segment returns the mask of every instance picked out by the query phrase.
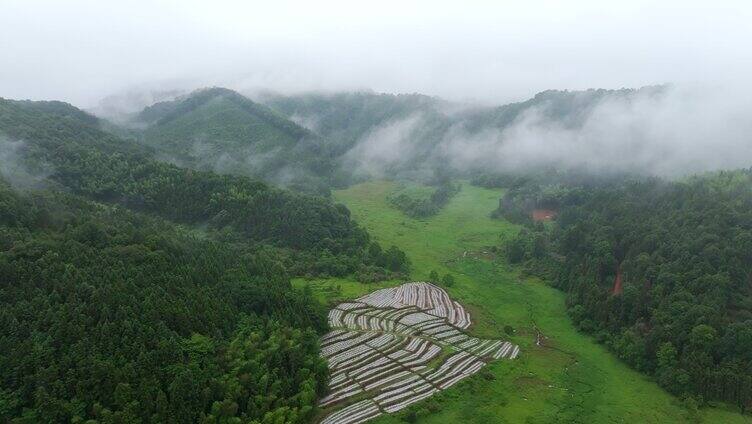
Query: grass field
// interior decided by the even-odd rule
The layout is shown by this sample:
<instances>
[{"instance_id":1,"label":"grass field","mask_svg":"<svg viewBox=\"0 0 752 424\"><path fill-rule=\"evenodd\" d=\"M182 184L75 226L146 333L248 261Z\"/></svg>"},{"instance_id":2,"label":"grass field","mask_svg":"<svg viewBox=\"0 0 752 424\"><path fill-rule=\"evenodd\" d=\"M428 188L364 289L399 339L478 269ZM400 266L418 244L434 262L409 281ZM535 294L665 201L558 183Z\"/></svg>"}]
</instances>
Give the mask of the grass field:
<instances>
[{"instance_id":1,"label":"grass field","mask_svg":"<svg viewBox=\"0 0 752 424\"><path fill-rule=\"evenodd\" d=\"M386 198L395 185L387 182L370 182L335 193L336 199L349 207L354 217L384 246L395 244L407 253L413 264L412 280L426 280L431 270L455 275L456 284L448 290L451 296L468 308L475 323L471 332L480 337L510 339L502 330L506 324L517 330L510 340L521 346L522 353L516 361L497 361L488 367L495 379L474 377L441 394L440 411L419 416L420 423L680 423L696 421L710 423L752 423L752 419L720 407L702 409L698 414L690 413L679 400L666 393L648 378L630 369L590 338L578 332L566 315L563 294L540 281L523 277L491 253L488 247L515 233L519 228L506 222L490 219L488 215L497 205L500 192L466 185L438 215L424 220L411 219L388 205ZM296 280L295 285L310 285L318 296L329 302L344 298L353 298L381 287L398 283L363 284L344 279L310 281ZM373 421L380 424L402 422L398 415L384 417ZM545 337L541 346L536 345L536 329Z\"/></svg>"},{"instance_id":2,"label":"grass field","mask_svg":"<svg viewBox=\"0 0 752 424\"><path fill-rule=\"evenodd\" d=\"M403 194L413 199L420 200L425 200L429 199L436 189L432 187L424 185L412 183L402 183L400 184L395 184L394 189L390 190L392 195L399 195Z\"/></svg>"}]
</instances>

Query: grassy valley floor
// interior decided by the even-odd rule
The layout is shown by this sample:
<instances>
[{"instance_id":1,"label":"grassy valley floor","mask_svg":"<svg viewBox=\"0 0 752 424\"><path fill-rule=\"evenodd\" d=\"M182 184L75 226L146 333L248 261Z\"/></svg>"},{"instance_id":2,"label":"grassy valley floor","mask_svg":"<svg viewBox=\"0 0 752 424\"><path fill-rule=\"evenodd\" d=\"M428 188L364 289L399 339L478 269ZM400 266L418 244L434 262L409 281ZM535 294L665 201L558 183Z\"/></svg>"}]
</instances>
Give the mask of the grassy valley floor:
<instances>
[{"instance_id":1,"label":"grassy valley floor","mask_svg":"<svg viewBox=\"0 0 752 424\"><path fill-rule=\"evenodd\" d=\"M490 219L489 214L497 205L501 192L466 185L435 217L419 220L409 218L389 205L386 198L395 185L388 182L370 182L333 193L337 200L348 206L357 220L384 246L395 244L407 253L413 264L412 280L426 281L431 270L455 275L456 283L446 290L469 310L474 322L470 332L479 337L508 339L520 345L522 351L518 360L493 362L488 368L491 374L475 376L441 394L441 410L419 417L418 423L678 423L690 422L721 423L752 423L752 417L743 416L723 407L705 408L695 414L684 408L679 400L665 392L647 377L629 368L589 337L577 331L567 316L563 293L540 281L522 276L490 251L488 247L498 244L499 238L512 236L520 228L504 221ZM312 280L295 280L297 286L309 285L317 295L328 302L355 297L398 282L365 284L343 279ZM373 422L379 424L403 422L398 415L381 417ZM511 337L504 333L504 326L512 326L516 331ZM542 336L540 346L536 342L538 333Z\"/></svg>"}]
</instances>

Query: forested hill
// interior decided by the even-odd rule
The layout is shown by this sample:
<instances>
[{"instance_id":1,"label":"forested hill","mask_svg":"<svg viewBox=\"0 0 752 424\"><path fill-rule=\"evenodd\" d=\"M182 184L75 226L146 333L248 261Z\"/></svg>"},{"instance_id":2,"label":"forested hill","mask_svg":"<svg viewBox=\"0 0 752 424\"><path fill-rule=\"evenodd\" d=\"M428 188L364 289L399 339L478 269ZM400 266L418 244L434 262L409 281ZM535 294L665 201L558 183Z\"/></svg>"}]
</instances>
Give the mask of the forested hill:
<instances>
[{"instance_id":1,"label":"forested hill","mask_svg":"<svg viewBox=\"0 0 752 424\"><path fill-rule=\"evenodd\" d=\"M307 423L315 413L317 399L326 389L326 364L318 357L318 334L326 328L325 311L310 295L291 289L289 276L355 276L364 281L395 277L409 270L405 253L394 247L385 250L350 218L349 210L322 197L296 194L250 178L182 168L155 160L151 149L100 130L103 123L67 104L56 102L0 101L0 175L32 177L40 182L34 191L19 192L0 179L0 421L35 422L219 422Z\"/></svg>"},{"instance_id":2,"label":"forested hill","mask_svg":"<svg viewBox=\"0 0 752 424\"><path fill-rule=\"evenodd\" d=\"M442 121L441 125L445 130L456 125L471 133L492 129L504 129L525 113L535 110L542 113L542 117L550 122L570 126L581 124L591 110L604 100L628 98L638 95L658 95L664 91L664 86L648 86L638 89L622 89L618 90L594 89L576 91L562 90L546 90L527 100L495 106L485 106L446 101L439 98L416 94L384 94L365 92L322 94L316 93L283 96L268 94L261 98L262 102L285 116L292 117L331 142L339 143L346 149L356 143L361 137L379 126L418 115L430 117L430 120Z\"/></svg>"},{"instance_id":3,"label":"forested hill","mask_svg":"<svg viewBox=\"0 0 752 424\"><path fill-rule=\"evenodd\" d=\"M335 155L342 155L355 145L362 137L377 127L408 118L415 115L435 115L438 119L442 108L447 108L451 104L437 98L416 94L404 94L398 95L363 92L320 94L315 93L289 96L267 95L261 100L269 107L304 124L326 139Z\"/></svg>"},{"instance_id":4,"label":"forested hill","mask_svg":"<svg viewBox=\"0 0 752 424\"><path fill-rule=\"evenodd\" d=\"M602 103L610 101L628 102L638 96L658 95L663 87L646 87L638 90L544 91L525 101L493 107L456 103L418 94L380 94L365 92L322 94L305 94L285 96L270 94L260 95L255 102L236 92L222 88L201 89L173 100L161 102L147 107L129 121L128 128L107 126L112 133L126 135L153 149L158 159L196 170L257 177L273 183L305 192L327 195L331 187L343 187L362 180L385 177L426 181L439 173L452 177L471 177L478 172L496 168L498 164L493 154L474 160L458 160L462 151L473 150L473 142L488 149L490 145L502 143L503 132L522 120L534 116L539 125L571 129L582 126Z\"/></svg>"},{"instance_id":5,"label":"forested hill","mask_svg":"<svg viewBox=\"0 0 752 424\"><path fill-rule=\"evenodd\" d=\"M2 422L182 423L193 422L217 423L241 418L246 422L307 422L315 412L316 398L324 393L327 369L318 354L318 333L326 327L325 312L309 295L292 290L282 264L271 253L234 244L200 240L163 221L60 193L18 194L0 179L0 416Z\"/></svg>"},{"instance_id":6,"label":"forested hill","mask_svg":"<svg viewBox=\"0 0 752 424\"><path fill-rule=\"evenodd\" d=\"M529 270L546 273L567 293L571 316L580 328L593 334L633 367L655 376L658 382L673 393L695 396L699 401L719 399L738 405L743 411L752 407L752 188L752 171L746 170L694 177L685 181L636 180L587 186L519 186L511 189L521 196L511 195L500 207L500 215L522 216L515 200L535 199L545 202L559 213L551 232L542 225L532 225L506 247L512 261L527 260Z\"/></svg>"},{"instance_id":7,"label":"forested hill","mask_svg":"<svg viewBox=\"0 0 752 424\"><path fill-rule=\"evenodd\" d=\"M637 89L621 89L617 90L595 89L568 91L570 90L548 90L538 93L533 97L524 101L511 103L495 107L476 108L468 110L458 115L458 121L467 132L474 133L490 128L501 129L507 128L526 114L533 112L548 125L569 128L578 128L602 102L607 101L624 100L629 101L639 96L656 96L664 92L665 86L647 86Z\"/></svg>"},{"instance_id":8,"label":"forested hill","mask_svg":"<svg viewBox=\"0 0 752 424\"><path fill-rule=\"evenodd\" d=\"M0 100L0 135L9 143L14 143L19 162L32 169L44 169L49 174L48 179L73 192L98 201L120 204L134 210L152 213L176 222L200 226L216 235L291 249L299 256L297 273L340 275L386 265L393 271L402 271L406 265L403 255L392 249L388 255L369 240L368 234L351 220L347 209L321 197L302 195L271 187L260 181L241 176L221 175L206 171L196 171L153 160L151 153L137 144L119 139L98 129L95 121L74 116L72 106L59 103L52 109L45 102L43 109L38 103Z\"/></svg>"},{"instance_id":9,"label":"forested hill","mask_svg":"<svg viewBox=\"0 0 752 424\"><path fill-rule=\"evenodd\" d=\"M324 154L322 142L317 135L280 114L233 91L221 88L210 88L196 91L172 101L156 103L140 112L131 122L132 126L143 129L134 133L143 143L156 149L162 158L191 168L259 177L275 182L305 188L311 191L322 191L327 187L332 168L328 155Z\"/></svg>"},{"instance_id":10,"label":"forested hill","mask_svg":"<svg viewBox=\"0 0 752 424\"><path fill-rule=\"evenodd\" d=\"M663 92L663 87L645 87L640 89L567 91L553 90L544 91L527 100L498 106L486 106L449 102L437 98L414 94L395 95L364 92L354 93L279 95L268 95L260 99L269 107L303 124L321 136L333 154L340 179L346 182L365 178L389 176L415 180L417 176L431 175L437 170L452 176L473 177L479 172L499 171L498 157L493 154L470 161L457 160L463 151L475 149L474 144L493 153L489 146L500 148L503 142L503 132L522 120L532 117L543 127L575 129L582 126L602 102L629 102L634 98L658 95Z\"/></svg>"}]
</instances>

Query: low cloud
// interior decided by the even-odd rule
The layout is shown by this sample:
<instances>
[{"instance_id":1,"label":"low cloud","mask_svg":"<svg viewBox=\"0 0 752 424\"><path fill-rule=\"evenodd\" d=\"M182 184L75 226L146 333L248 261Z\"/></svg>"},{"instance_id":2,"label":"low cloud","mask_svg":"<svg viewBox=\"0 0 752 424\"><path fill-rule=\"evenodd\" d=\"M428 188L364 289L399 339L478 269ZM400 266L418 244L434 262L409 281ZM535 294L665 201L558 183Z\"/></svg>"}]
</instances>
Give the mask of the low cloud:
<instances>
[{"instance_id":1,"label":"low cloud","mask_svg":"<svg viewBox=\"0 0 752 424\"><path fill-rule=\"evenodd\" d=\"M605 95L594 95L590 92L573 93L573 99L564 106L551 99L535 102L518 113L509 124L498 126L492 118L482 126L467 124L481 114L488 114L490 109L445 114L448 129L436 137L435 122L416 114L402 120L392 121L372 129L345 155L344 164L361 174L376 177L391 176L406 166L413 167L425 164L433 168L450 168L457 171L516 172L534 171L543 168L552 168L597 174L610 173L632 173L670 178L723 169L747 168L752 166L752 94L745 89L702 86L669 86L658 88L611 92ZM432 139L424 139L427 133Z\"/></svg>"},{"instance_id":2,"label":"low cloud","mask_svg":"<svg viewBox=\"0 0 752 424\"><path fill-rule=\"evenodd\" d=\"M140 87L135 87L113 94L107 96L100 100L95 107L88 111L98 116L109 120L120 125L130 127L141 128L146 124L140 123L134 119L144 108L159 102L170 101L182 95L186 94L186 90L177 88L171 89L164 89L156 87L151 87L144 86Z\"/></svg>"},{"instance_id":3,"label":"low cloud","mask_svg":"<svg viewBox=\"0 0 752 424\"><path fill-rule=\"evenodd\" d=\"M550 104L545 103L526 110L508 127L501 129L489 129L473 134L468 134L456 129L448 134L442 144L442 150L456 169L474 168L521 171L538 167L553 167L598 173L607 172L630 172L671 177L707 171L752 166L752 121L750 114L752 99L749 95L716 87L667 87L659 92L642 90L626 96L607 96L585 111L578 124L572 125L568 122L551 118Z\"/></svg>"},{"instance_id":4,"label":"low cloud","mask_svg":"<svg viewBox=\"0 0 752 424\"><path fill-rule=\"evenodd\" d=\"M364 136L344 155L343 164L346 168L354 170L353 174L357 176L378 177L385 177L391 171L413 160L416 152L416 135L424 123L420 114L415 114L404 119L394 120L374 128Z\"/></svg>"},{"instance_id":5,"label":"low cloud","mask_svg":"<svg viewBox=\"0 0 752 424\"><path fill-rule=\"evenodd\" d=\"M16 188L26 189L44 187L48 183L47 179L52 173L52 167L46 164L33 164L26 160L24 153L27 147L26 143L0 136L0 177Z\"/></svg>"}]
</instances>

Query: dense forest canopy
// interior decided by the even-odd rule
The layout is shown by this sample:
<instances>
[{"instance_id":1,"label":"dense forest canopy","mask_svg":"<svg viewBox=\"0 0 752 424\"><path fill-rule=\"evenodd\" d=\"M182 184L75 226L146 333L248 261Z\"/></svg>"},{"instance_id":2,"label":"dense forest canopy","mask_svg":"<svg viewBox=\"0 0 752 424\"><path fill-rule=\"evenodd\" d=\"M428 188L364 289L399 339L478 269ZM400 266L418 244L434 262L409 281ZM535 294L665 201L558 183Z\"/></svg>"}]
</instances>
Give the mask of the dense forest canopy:
<instances>
[{"instance_id":1,"label":"dense forest canopy","mask_svg":"<svg viewBox=\"0 0 752 424\"><path fill-rule=\"evenodd\" d=\"M312 192L326 192L332 171L332 165L319 137L310 131L266 107L228 89L211 88L194 92L171 101L157 103L144 109L130 123L132 134L145 144L158 150L160 158L186 166L228 174L236 174L259 177Z\"/></svg>"},{"instance_id":2,"label":"dense forest canopy","mask_svg":"<svg viewBox=\"0 0 752 424\"><path fill-rule=\"evenodd\" d=\"M134 210L153 213L173 221L193 225L200 225L227 237L241 237L244 241L268 244L294 250L310 265L310 271L299 265L304 274L325 272L331 275L342 275L355 271L362 266L383 266L387 259L369 256L370 243L368 235L351 220L347 209L319 196L303 195L272 187L261 181L242 176L216 174L209 171L197 171L154 160L146 147L120 139L100 130L96 121L79 119L73 107L60 103L52 110L46 103L24 102L1 100L0 132L10 139L22 141L20 160L32 167L50 168L50 180L74 192L96 200L123 205ZM390 271L398 272L406 269L404 264L392 264ZM328 259L320 261L325 270L317 269L316 261L319 257ZM317 252L315 257L306 257L305 252Z\"/></svg>"},{"instance_id":3,"label":"dense forest canopy","mask_svg":"<svg viewBox=\"0 0 752 424\"><path fill-rule=\"evenodd\" d=\"M0 145L3 151L3 176L39 176L39 185L23 192L0 181L0 364L0 415L4 421L31 422L249 422L268 423L309 421L316 411L316 401L326 390L327 366L319 357L318 337L326 328L325 309L307 293L292 290L290 276L357 276L366 282L405 274L410 266L404 253L395 247L384 249L351 219L347 209L322 197L292 193L244 176L216 174L156 161L154 149L104 131L101 121L65 103L1 100L0 105Z\"/></svg>"},{"instance_id":4,"label":"dense forest canopy","mask_svg":"<svg viewBox=\"0 0 752 424\"><path fill-rule=\"evenodd\" d=\"M507 244L507 254L513 262L525 261L529 270L549 277L556 286L567 292L570 315L581 329L592 334L635 368L653 375L661 385L674 393L728 401L738 405L744 410L752 406L752 216L752 170L698 176L674 182L630 178L594 186L547 184L531 179L512 188L501 202L497 214L528 223L528 229ZM531 222L529 211L542 205L555 208L559 214L552 228Z\"/></svg>"},{"instance_id":5,"label":"dense forest canopy","mask_svg":"<svg viewBox=\"0 0 752 424\"><path fill-rule=\"evenodd\" d=\"M293 291L282 263L264 250L199 239L169 223L69 195L46 193L22 195L0 182L0 299L0 364L0 415L5 422L17 417L22 422L75 422L92 418L100 422L221 422L233 416L260 422L305 422L313 412L316 398L325 391L326 364L318 357L317 336L326 328L325 311L305 293Z\"/></svg>"}]
</instances>

